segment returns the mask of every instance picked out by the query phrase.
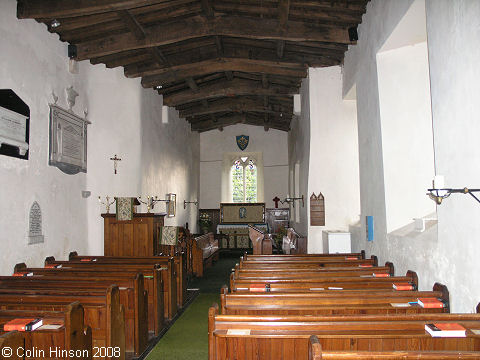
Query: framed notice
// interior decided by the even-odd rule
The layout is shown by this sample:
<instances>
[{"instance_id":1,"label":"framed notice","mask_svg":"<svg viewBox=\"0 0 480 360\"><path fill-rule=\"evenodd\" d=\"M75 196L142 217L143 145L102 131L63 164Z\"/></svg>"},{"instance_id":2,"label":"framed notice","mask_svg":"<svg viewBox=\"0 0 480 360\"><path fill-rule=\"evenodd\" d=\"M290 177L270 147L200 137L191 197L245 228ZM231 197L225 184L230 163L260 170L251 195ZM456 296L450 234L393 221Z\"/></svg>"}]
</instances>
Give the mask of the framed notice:
<instances>
[{"instance_id":1,"label":"framed notice","mask_svg":"<svg viewBox=\"0 0 480 360\"><path fill-rule=\"evenodd\" d=\"M172 193L167 194L167 196L168 201L167 204L167 217L175 217L176 213L176 194Z\"/></svg>"},{"instance_id":2,"label":"framed notice","mask_svg":"<svg viewBox=\"0 0 480 360\"><path fill-rule=\"evenodd\" d=\"M50 105L50 134L49 165L58 167L63 172L69 174L76 174L79 172L87 172L87 129L88 121L77 116L71 112L61 108L56 105Z\"/></svg>"}]
</instances>

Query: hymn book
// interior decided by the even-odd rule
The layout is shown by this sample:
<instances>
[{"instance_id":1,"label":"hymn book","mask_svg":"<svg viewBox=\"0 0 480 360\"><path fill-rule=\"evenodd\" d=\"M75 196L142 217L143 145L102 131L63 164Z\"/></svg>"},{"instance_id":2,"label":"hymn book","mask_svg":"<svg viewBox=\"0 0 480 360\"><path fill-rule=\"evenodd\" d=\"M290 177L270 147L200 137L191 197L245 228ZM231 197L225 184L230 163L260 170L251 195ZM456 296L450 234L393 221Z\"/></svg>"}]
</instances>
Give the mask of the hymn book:
<instances>
[{"instance_id":1,"label":"hymn book","mask_svg":"<svg viewBox=\"0 0 480 360\"><path fill-rule=\"evenodd\" d=\"M41 319L25 318L18 318L11 320L4 324L3 330L6 331L15 331L13 330L22 331L31 331L35 330L43 324L43 320Z\"/></svg>"},{"instance_id":2,"label":"hymn book","mask_svg":"<svg viewBox=\"0 0 480 360\"><path fill-rule=\"evenodd\" d=\"M413 286L411 284L407 283L393 283L392 288L398 291L414 290Z\"/></svg>"},{"instance_id":3,"label":"hymn book","mask_svg":"<svg viewBox=\"0 0 480 360\"><path fill-rule=\"evenodd\" d=\"M425 330L433 337L466 337L466 329L459 324L455 323L435 323L431 324L425 324Z\"/></svg>"},{"instance_id":4,"label":"hymn book","mask_svg":"<svg viewBox=\"0 0 480 360\"><path fill-rule=\"evenodd\" d=\"M417 301L420 306L424 308L443 308L445 307L444 303L436 298L418 298Z\"/></svg>"}]
</instances>

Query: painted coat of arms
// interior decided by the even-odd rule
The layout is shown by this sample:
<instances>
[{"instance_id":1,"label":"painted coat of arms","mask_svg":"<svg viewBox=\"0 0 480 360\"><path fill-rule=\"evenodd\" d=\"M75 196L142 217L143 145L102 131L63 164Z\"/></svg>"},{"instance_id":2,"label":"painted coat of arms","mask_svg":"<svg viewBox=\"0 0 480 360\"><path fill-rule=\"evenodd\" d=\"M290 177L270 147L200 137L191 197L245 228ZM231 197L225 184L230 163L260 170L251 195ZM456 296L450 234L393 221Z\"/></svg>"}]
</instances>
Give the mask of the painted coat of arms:
<instances>
[{"instance_id":1,"label":"painted coat of arms","mask_svg":"<svg viewBox=\"0 0 480 360\"><path fill-rule=\"evenodd\" d=\"M236 141L238 146L242 151L245 150L249 143L249 136L243 135L238 135L240 136L236 136Z\"/></svg>"}]
</instances>

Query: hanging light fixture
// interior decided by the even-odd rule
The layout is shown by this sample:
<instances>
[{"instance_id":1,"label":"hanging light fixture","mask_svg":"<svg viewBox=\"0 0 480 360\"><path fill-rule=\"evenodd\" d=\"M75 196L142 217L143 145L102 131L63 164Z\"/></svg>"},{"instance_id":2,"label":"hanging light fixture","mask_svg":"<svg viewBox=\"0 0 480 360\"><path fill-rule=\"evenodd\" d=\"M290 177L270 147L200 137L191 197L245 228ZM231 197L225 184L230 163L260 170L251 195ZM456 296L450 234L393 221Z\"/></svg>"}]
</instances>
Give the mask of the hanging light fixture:
<instances>
[{"instance_id":1,"label":"hanging light fixture","mask_svg":"<svg viewBox=\"0 0 480 360\"><path fill-rule=\"evenodd\" d=\"M53 19L50 25L51 28L53 29L58 28L61 24L57 19Z\"/></svg>"}]
</instances>

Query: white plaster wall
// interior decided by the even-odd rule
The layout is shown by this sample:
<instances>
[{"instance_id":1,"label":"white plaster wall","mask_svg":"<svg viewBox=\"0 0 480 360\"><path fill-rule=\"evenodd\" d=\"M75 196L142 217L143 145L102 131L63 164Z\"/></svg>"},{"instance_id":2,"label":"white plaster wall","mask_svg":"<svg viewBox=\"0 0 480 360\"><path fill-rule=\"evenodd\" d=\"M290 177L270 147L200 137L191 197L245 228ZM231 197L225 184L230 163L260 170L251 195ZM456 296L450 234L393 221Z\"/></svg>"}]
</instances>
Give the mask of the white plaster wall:
<instances>
[{"instance_id":1,"label":"white plaster wall","mask_svg":"<svg viewBox=\"0 0 480 360\"><path fill-rule=\"evenodd\" d=\"M168 225L183 225L188 221L192 231L196 230L197 208L192 205L183 210L183 200L197 200L199 190L199 134L191 132L186 122L171 108L162 119L162 97L149 90L142 89L139 79L125 79L122 69L107 69L102 65L93 66L86 61L79 63L79 74L73 75L68 72L67 46L59 41L57 36L49 33L45 26L31 20L16 20L16 0L0 1L0 74L1 88L12 88L30 107L30 157L28 161L0 156L0 176L3 185L0 189L0 275L10 274L15 263L24 262L32 266L41 266L46 256L52 255L63 260L71 250L93 254L103 254L103 220L99 215L105 210L96 200L99 195L121 196L158 195L162 198L169 192L177 193L177 216L166 220ZM92 122L88 130L88 173L69 176L48 165L48 152L49 102L53 101L50 94L53 89L59 97L58 104L66 108L65 91L71 84L80 95L74 108L76 114L83 115L83 110L88 108L88 118ZM45 244L27 246L28 212L34 200L39 202L42 210ZM120 157L117 176L113 174L113 162L108 159L115 154ZM92 191L88 200L81 197L81 190ZM155 212L165 212L165 204L161 202Z\"/></svg>"},{"instance_id":2,"label":"white plaster wall","mask_svg":"<svg viewBox=\"0 0 480 360\"><path fill-rule=\"evenodd\" d=\"M53 89L59 97L58 104L63 107L67 107L65 89L72 84L80 94L74 109L77 114L83 114L82 110L87 101L85 88L78 83L78 78L68 73L67 46L59 41L57 36L48 33L46 27L33 20L17 21L16 16L16 0L5 0L0 2L0 80L0 88L14 90L30 108L30 153L28 161L0 155L0 246L0 275L11 275L15 263L24 262L33 266L41 266L46 256L52 255L62 259L68 251L76 249L83 252L87 251L86 232L87 225L86 212L86 202L81 196L81 191L85 189L87 175L82 173L74 176L64 174L56 168L48 166L49 103L54 101L50 94ZM27 245L29 209L34 201L38 201L42 211L45 244Z\"/></svg>"},{"instance_id":3,"label":"white plaster wall","mask_svg":"<svg viewBox=\"0 0 480 360\"><path fill-rule=\"evenodd\" d=\"M471 312L480 299L479 280L474 274L479 267L476 255L480 249L476 238L479 231L478 219L480 208L476 202L464 195L449 198L438 209L438 228L434 225L419 235L407 226L386 235L385 188L383 180L383 166L376 54L395 27L406 13L413 1L405 0L372 0L367 7L367 12L359 29L359 41L357 46L350 48L346 55L344 69L344 94L356 83L359 142L361 205L362 225L351 230L359 234L365 234L364 215L375 215L375 242L369 243L364 240L354 242L354 252L365 248L368 253L378 255L380 262L393 261L399 274L409 268L418 272L421 289L430 289L435 281L443 283L450 289L452 312ZM480 91L478 62L480 58L478 31L480 15L480 3L473 1L426 0L426 9L436 169L437 174L445 175L447 186L455 187L472 186L479 177L478 160L480 153L477 144L479 103L477 98Z\"/></svg>"},{"instance_id":4,"label":"white plaster wall","mask_svg":"<svg viewBox=\"0 0 480 360\"><path fill-rule=\"evenodd\" d=\"M321 192L325 197L325 203L326 213L325 226L309 226L308 235L310 253L323 253L322 230L339 230L348 231L351 225L357 223L360 210L359 174L358 163L358 139L356 117L356 101L342 99L342 80L341 67L337 67L310 69L309 74L310 104L310 160L308 179L308 198L313 192L317 195ZM310 223L310 213L308 212L309 221Z\"/></svg>"},{"instance_id":5,"label":"white plaster wall","mask_svg":"<svg viewBox=\"0 0 480 360\"><path fill-rule=\"evenodd\" d=\"M299 233L303 235L308 235L308 210L309 206L308 185L310 158L310 107L309 84L309 79L307 78L302 81L300 90L301 104L301 113L292 120L291 129L288 136L288 147L289 155L288 159L289 165L289 190L290 196L297 194L305 196L305 207L298 206L298 201L295 209L291 206L291 215L290 226L294 228Z\"/></svg>"},{"instance_id":6,"label":"white plaster wall","mask_svg":"<svg viewBox=\"0 0 480 360\"><path fill-rule=\"evenodd\" d=\"M480 2L472 0L427 0L427 27L431 82L432 106L436 167L437 174L445 175L445 183L447 187L463 188L464 186L475 188L480 184L480 149L478 145L480 103L478 99L480 92L480 38L477 33L480 26ZM480 279L477 275L480 268L478 257L480 250L478 235L480 231L480 205L469 196L454 194L437 208L438 216L438 245L431 253L433 257L428 266L437 271L436 276L446 283L452 293L453 311L472 311L480 299Z\"/></svg>"},{"instance_id":7,"label":"white plaster wall","mask_svg":"<svg viewBox=\"0 0 480 360\"><path fill-rule=\"evenodd\" d=\"M412 222L412 218L421 218L435 211L435 203L425 196L425 190L431 186L434 175L434 163L429 71L428 70L428 51L426 41L412 46L406 46L396 49L382 52L377 55L382 141L387 227L387 233L396 230Z\"/></svg>"},{"instance_id":8,"label":"white plaster wall","mask_svg":"<svg viewBox=\"0 0 480 360\"><path fill-rule=\"evenodd\" d=\"M263 153L264 177L264 195L266 207L275 207L272 199L276 196L282 199L286 197L288 190L288 136L287 132L271 129L266 133L262 127L240 124L226 127L222 132L216 130L200 133L200 209L218 209L221 201L221 182L224 153L241 152L236 143L236 135L249 135L249 143L244 152L259 152Z\"/></svg>"}]
</instances>

